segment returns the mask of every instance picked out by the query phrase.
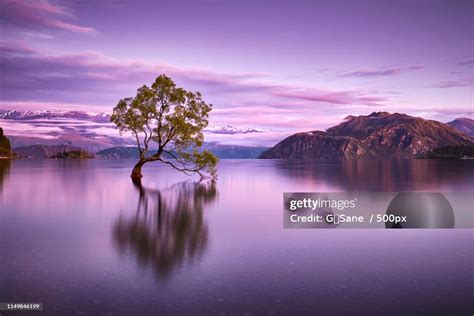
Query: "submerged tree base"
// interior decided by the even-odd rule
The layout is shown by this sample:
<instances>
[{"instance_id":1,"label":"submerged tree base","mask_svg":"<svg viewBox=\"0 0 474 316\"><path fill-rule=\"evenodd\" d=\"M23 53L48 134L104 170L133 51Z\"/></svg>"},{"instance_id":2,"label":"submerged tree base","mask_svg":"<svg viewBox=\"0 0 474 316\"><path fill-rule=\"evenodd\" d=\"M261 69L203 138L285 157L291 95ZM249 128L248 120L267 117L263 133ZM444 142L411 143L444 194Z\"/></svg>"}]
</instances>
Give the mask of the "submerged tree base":
<instances>
[{"instance_id":1,"label":"submerged tree base","mask_svg":"<svg viewBox=\"0 0 474 316\"><path fill-rule=\"evenodd\" d=\"M145 161L141 160L137 162L137 163L134 167L131 174L132 181L140 181L143 176L141 172L142 167L145 163Z\"/></svg>"}]
</instances>

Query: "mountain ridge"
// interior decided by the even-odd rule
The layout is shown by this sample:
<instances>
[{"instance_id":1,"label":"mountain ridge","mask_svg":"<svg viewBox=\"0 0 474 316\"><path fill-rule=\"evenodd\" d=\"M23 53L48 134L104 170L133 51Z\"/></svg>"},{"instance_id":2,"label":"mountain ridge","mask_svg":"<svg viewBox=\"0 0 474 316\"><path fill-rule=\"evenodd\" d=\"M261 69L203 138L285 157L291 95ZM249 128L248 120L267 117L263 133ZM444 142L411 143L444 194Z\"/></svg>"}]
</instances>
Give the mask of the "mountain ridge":
<instances>
[{"instance_id":1,"label":"mountain ridge","mask_svg":"<svg viewBox=\"0 0 474 316\"><path fill-rule=\"evenodd\" d=\"M461 117L447 123L446 124L458 130L459 131L464 133L470 136L474 136L474 120L466 117Z\"/></svg>"},{"instance_id":2,"label":"mountain ridge","mask_svg":"<svg viewBox=\"0 0 474 316\"><path fill-rule=\"evenodd\" d=\"M474 142L472 138L441 122L415 117L400 113L374 112L368 115L348 116L343 122L325 131L313 131L294 134L286 138L269 150L261 154L259 158L268 159L310 159L333 158L413 158L427 153L436 148L451 145L473 146Z\"/></svg>"},{"instance_id":3,"label":"mountain ridge","mask_svg":"<svg viewBox=\"0 0 474 316\"><path fill-rule=\"evenodd\" d=\"M139 152L137 146L127 146L129 147L118 146L105 149L95 152L89 152L80 147L68 145L31 145L29 146L23 146L15 148L14 150L18 158L35 158L33 159L49 158L58 156L63 157L67 153L82 152L98 158L109 159L139 159ZM204 143L201 149L210 151L221 159L252 159L257 158L264 151L270 149L267 147L237 146L233 145L225 145L213 142L208 143Z\"/></svg>"},{"instance_id":4,"label":"mountain ridge","mask_svg":"<svg viewBox=\"0 0 474 316\"><path fill-rule=\"evenodd\" d=\"M220 144L216 142L208 142L203 144L200 150L206 150L211 152L219 158L222 159L253 159L258 158L261 153L270 148L268 147L263 147L241 146ZM96 157L107 159L139 159L139 152L136 146L131 146L129 147L114 147L102 150L96 153Z\"/></svg>"},{"instance_id":5,"label":"mountain ridge","mask_svg":"<svg viewBox=\"0 0 474 316\"><path fill-rule=\"evenodd\" d=\"M89 112L83 111L55 110L57 111L49 110L26 110L22 111L13 109L14 110L0 110L0 119L13 120L26 120L41 119L62 118L66 118L83 120L87 120L100 123L106 123L110 122L110 114L103 112Z\"/></svg>"}]
</instances>

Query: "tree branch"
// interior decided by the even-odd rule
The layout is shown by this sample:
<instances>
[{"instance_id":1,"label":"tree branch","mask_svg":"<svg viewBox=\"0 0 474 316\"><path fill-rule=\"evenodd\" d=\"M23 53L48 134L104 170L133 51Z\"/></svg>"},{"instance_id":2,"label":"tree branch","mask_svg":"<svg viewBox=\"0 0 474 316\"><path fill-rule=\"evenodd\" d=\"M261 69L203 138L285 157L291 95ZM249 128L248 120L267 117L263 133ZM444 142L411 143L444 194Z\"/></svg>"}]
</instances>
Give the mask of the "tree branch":
<instances>
[{"instance_id":1,"label":"tree branch","mask_svg":"<svg viewBox=\"0 0 474 316\"><path fill-rule=\"evenodd\" d=\"M172 153L172 151L164 150L163 151L163 152L168 154L179 163L184 167L188 166L188 165L192 164L192 162L188 162L184 161Z\"/></svg>"},{"instance_id":2,"label":"tree branch","mask_svg":"<svg viewBox=\"0 0 474 316\"><path fill-rule=\"evenodd\" d=\"M144 153L143 152L142 148L141 147L141 143L140 143L138 135L135 129L132 130L132 131L135 135L138 147L140 154Z\"/></svg>"},{"instance_id":3,"label":"tree branch","mask_svg":"<svg viewBox=\"0 0 474 316\"><path fill-rule=\"evenodd\" d=\"M191 172L199 174L201 178L205 178L205 177L200 171L203 169L201 168L190 169L188 168L180 168L176 166L171 162L167 160L162 160L164 159L160 158L158 160L164 163L169 165L175 169L184 173L189 176L192 175L187 172Z\"/></svg>"}]
</instances>

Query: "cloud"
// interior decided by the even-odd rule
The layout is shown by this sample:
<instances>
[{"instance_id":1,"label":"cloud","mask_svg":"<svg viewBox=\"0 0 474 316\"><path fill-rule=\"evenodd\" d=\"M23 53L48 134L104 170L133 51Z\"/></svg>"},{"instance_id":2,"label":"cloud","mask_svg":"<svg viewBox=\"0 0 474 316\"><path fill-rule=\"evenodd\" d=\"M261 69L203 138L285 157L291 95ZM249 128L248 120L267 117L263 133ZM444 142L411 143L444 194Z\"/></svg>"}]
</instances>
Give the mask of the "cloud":
<instances>
[{"instance_id":1,"label":"cloud","mask_svg":"<svg viewBox=\"0 0 474 316\"><path fill-rule=\"evenodd\" d=\"M89 103L103 103L113 105L122 97L133 95L137 87L150 82L159 74L166 73L181 85L203 88L208 91L218 93L258 93L270 87L255 86L244 81L263 77L263 74L246 73L238 74L225 74L212 72L201 69L186 69L163 63L157 63L153 64L140 61L120 61L107 57L96 52L88 52L64 55L52 55L29 47L21 43L12 43L0 42L0 67L2 75L0 79L2 87L0 94L3 100L41 101L46 102Z\"/></svg>"},{"instance_id":2,"label":"cloud","mask_svg":"<svg viewBox=\"0 0 474 316\"><path fill-rule=\"evenodd\" d=\"M341 76L348 77L372 77L389 76L393 76L400 75L402 72L419 70L423 68L423 66L419 65L412 65L414 66L402 67L390 67L388 68L386 67L378 69L364 70L358 70L346 73L345 73Z\"/></svg>"},{"instance_id":3,"label":"cloud","mask_svg":"<svg viewBox=\"0 0 474 316\"><path fill-rule=\"evenodd\" d=\"M468 117L473 118L473 107L436 107L429 109L425 109L419 110L411 114L413 115L431 119L437 120L441 122L448 122L454 119L462 117Z\"/></svg>"},{"instance_id":4,"label":"cloud","mask_svg":"<svg viewBox=\"0 0 474 316\"><path fill-rule=\"evenodd\" d=\"M2 41L0 41L0 52L3 54L19 55L24 54L32 54L36 52L38 52L37 51L29 46L24 42L19 41L13 42L9 42L9 43Z\"/></svg>"},{"instance_id":5,"label":"cloud","mask_svg":"<svg viewBox=\"0 0 474 316\"><path fill-rule=\"evenodd\" d=\"M271 130L306 130L323 129L330 126L334 123L338 123L339 119L325 109L314 108L310 108L303 111L299 107L287 108L278 108L271 106L255 106L251 107L238 107L219 109L213 109L211 117L211 124L216 125L231 125L240 122L243 124L250 122L255 126L264 127ZM241 118L247 118L244 120Z\"/></svg>"},{"instance_id":6,"label":"cloud","mask_svg":"<svg viewBox=\"0 0 474 316\"><path fill-rule=\"evenodd\" d=\"M293 132L287 131L272 131L267 133L261 133L239 134L206 134L205 138L206 142L217 142L222 144L231 145L258 146L266 146L270 147L273 146L285 138L293 134Z\"/></svg>"},{"instance_id":7,"label":"cloud","mask_svg":"<svg viewBox=\"0 0 474 316\"><path fill-rule=\"evenodd\" d=\"M360 104L370 106L384 106L381 104L385 99L381 97L367 96L360 96L356 94L358 93L347 91L331 92L304 90L305 91L298 91L276 92L273 94L281 97L299 99L310 101L344 105L347 104Z\"/></svg>"},{"instance_id":8,"label":"cloud","mask_svg":"<svg viewBox=\"0 0 474 316\"><path fill-rule=\"evenodd\" d=\"M278 82L266 74L246 72L240 73L221 73L199 68L185 68L161 62L150 63L139 60L118 60L93 51L70 54L52 54L46 51L33 48L22 42L0 42L0 99L0 108L10 109L20 107L34 109L64 109L89 110L110 112L119 99L135 95L137 87L151 83L161 72L169 75L180 86L202 92L207 102L214 104L210 119L211 126L237 126L241 129L262 129L271 130L270 134L275 135L275 129L289 134L296 130L306 130L323 129L336 122L338 117L357 107L363 110L370 106L384 106L387 102L384 95L376 91L348 90L327 89L323 87L307 87L286 82ZM233 139L243 142L245 137L255 140L252 135L260 135L269 142L275 139L265 133L247 132L240 131L235 133L206 133L214 140L225 138L228 144Z\"/></svg>"},{"instance_id":9,"label":"cloud","mask_svg":"<svg viewBox=\"0 0 474 316\"><path fill-rule=\"evenodd\" d=\"M67 8L54 4L53 4L46 0L5 0L0 3L0 22L2 26L8 26L35 31L39 29L61 30L78 33L95 33L94 29L90 27L82 26L62 20L63 19L69 19L74 16ZM58 19L59 15L62 19Z\"/></svg>"},{"instance_id":10,"label":"cloud","mask_svg":"<svg viewBox=\"0 0 474 316\"><path fill-rule=\"evenodd\" d=\"M350 72L344 75L345 76L368 77L383 76L390 76L397 75L401 73L401 69L399 68L389 68L391 69L377 70L361 70Z\"/></svg>"},{"instance_id":11,"label":"cloud","mask_svg":"<svg viewBox=\"0 0 474 316\"><path fill-rule=\"evenodd\" d=\"M470 59L472 60L465 60L458 63L458 66L464 66L473 67L474 65L474 59Z\"/></svg>"},{"instance_id":12,"label":"cloud","mask_svg":"<svg viewBox=\"0 0 474 316\"><path fill-rule=\"evenodd\" d=\"M90 140L102 140L110 142L117 142L121 139L124 144L134 144L134 139L131 134L125 133L120 135L114 124L95 121L93 117L89 117L88 113L82 112L56 111L16 111L12 114L22 115L23 119L12 119L11 115L4 118L0 115L0 124L9 136L25 136L43 139L56 140L60 143L70 137L77 137L73 139ZM206 137L206 141L219 141L228 144L266 145L273 144L282 138L287 136L290 132L285 132L273 131L266 129L242 127L238 126L223 126L215 127L208 127L205 131Z\"/></svg>"},{"instance_id":13,"label":"cloud","mask_svg":"<svg viewBox=\"0 0 474 316\"><path fill-rule=\"evenodd\" d=\"M24 44L2 42L0 46L0 51L5 53L0 56L1 81L2 89L0 93L3 100L25 100L51 102L86 103L103 103L113 105L122 97L133 95L137 87L150 82L160 73L167 73L180 85L194 88L213 96L216 102L232 105L256 101L269 104L278 104L285 100L288 108L296 101L320 102L343 105L347 104L380 105L384 98L367 95L359 91L333 91L324 89L304 88L288 84L266 83L267 75L259 73L219 73L197 68L184 68L164 63L150 63L134 60L117 60L92 51L82 53L62 55L53 55L29 47Z\"/></svg>"},{"instance_id":14,"label":"cloud","mask_svg":"<svg viewBox=\"0 0 474 316\"><path fill-rule=\"evenodd\" d=\"M270 132L272 131L268 129L254 128L250 128L236 127L229 125L225 126L209 126L203 130L205 131L203 132L210 134L226 134L230 135L239 134L260 133L265 133Z\"/></svg>"},{"instance_id":15,"label":"cloud","mask_svg":"<svg viewBox=\"0 0 474 316\"><path fill-rule=\"evenodd\" d=\"M446 81L435 84L435 87L442 88L446 88L465 87L473 87L474 85L474 77L468 77L464 78L453 80Z\"/></svg>"}]
</instances>

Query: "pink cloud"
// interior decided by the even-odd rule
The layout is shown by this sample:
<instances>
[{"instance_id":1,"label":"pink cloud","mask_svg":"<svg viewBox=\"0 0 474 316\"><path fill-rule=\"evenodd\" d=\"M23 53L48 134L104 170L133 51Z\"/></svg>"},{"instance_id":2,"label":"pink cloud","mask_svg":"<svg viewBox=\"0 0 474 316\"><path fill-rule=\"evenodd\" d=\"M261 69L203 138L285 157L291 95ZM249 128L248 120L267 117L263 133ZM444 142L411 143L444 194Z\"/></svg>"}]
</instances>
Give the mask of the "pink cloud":
<instances>
[{"instance_id":1,"label":"pink cloud","mask_svg":"<svg viewBox=\"0 0 474 316\"><path fill-rule=\"evenodd\" d=\"M473 87L474 85L474 77L466 77L468 78L464 78L455 80L446 81L442 82L436 84L435 87L441 88L445 88L464 87Z\"/></svg>"},{"instance_id":2,"label":"pink cloud","mask_svg":"<svg viewBox=\"0 0 474 316\"><path fill-rule=\"evenodd\" d=\"M247 107L243 106L241 107L223 108L213 109L213 113L220 115L226 115L224 116L233 115L239 115L243 114L256 115L267 115L284 114L293 113L295 109L285 108L280 108L272 106L257 106Z\"/></svg>"},{"instance_id":3,"label":"pink cloud","mask_svg":"<svg viewBox=\"0 0 474 316\"><path fill-rule=\"evenodd\" d=\"M36 31L39 28L58 29L78 33L93 33L96 31L91 27L87 27L68 22L61 20L56 17L58 15L64 18L69 18L73 16L66 8L49 2L45 0L39 1L33 1L5 0L0 5L0 18L4 24L24 29L28 29Z\"/></svg>"},{"instance_id":4,"label":"pink cloud","mask_svg":"<svg viewBox=\"0 0 474 316\"><path fill-rule=\"evenodd\" d=\"M402 67L390 67L388 68L386 67L378 69L372 69L358 70L350 72L343 74L343 76L350 77L370 77L389 76L393 76L401 74L402 72L419 70L423 68L423 66L419 65L412 65L414 66Z\"/></svg>"},{"instance_id":5,"label":"pink cloud","mask_svg":"<svg viewBox=\"0 0 474 316\"><path fill-rule=\"evenodd\" d=\"M60 20L55 19L51 19L44 22L49 26L53 27L57 27L57 28L72 32L81 33L93 33L95 32L94 28L88 27L79 26L71 23L64 22Z\"/></svg>"},{"instance_id":6,"label":"pink cloud","mask_svg":"<svg viewBox=\"0 0 474 316\"><path fill-rule=\"evenodd\" d=\"M144 84L150 84L157 75L164 73L172 77L178 85L202 92L206 100L214 105L210 120L211 125L220 126L230 125L244 127L253 127L292 132L327 128L356 107L366 110L367 106L383 106L387 101L380 93L357 90L345 91L313 87L310 88L295 84L277 82L266 74L258 73L221 73L199 68L186 68L160 62L155 63L138 60L118 60L93 51L59 55L31 48L23 44L2 43L0 47L5 53L0 56L0 67L2 71L1 83L3 87L0 94L3 101L0 106L6 109L16 108L18 104L37 109L64 108L81 110L92 107L87 104L103 104L102 111L109 112L120 98L134 95L136 88Z\"/></svg>"},{"instance_id":7,"label":"pink cloud","mask_svg":"<svg viewBox=\"0 0 474 316\"><path fill-rule=\"evenodd\" d=\"M31 47L26 43L22 41L10 42L9 43L2 41L0 41L0 51L4 54L31 54L37 52L37 50L36 50Z\"/></svg>"},{"instance_id":8,"label":"pink cloud","mask_svg":"<svg viewBox=\"0 0 474 316\"><path fill-rule=\"evenodd\" d=\"M358 96L356 92L345 91L335 92L314 91L308 90L300 91L277 92L273 94L281 97L299 99L310 101L345 105L346 104L361 104L371 106L381 106L384 98L372 96Z\"/></svg>"},{"instance_id":9,"label":"pink cloud","mask_svg":"<svg viewBox=\"0 0 474 316\"><path fill-rule=\"evenodd\" d=\"M461 61L457 64L460 66L467 66L469 67L474 66L474 59L470 59L472 60L467 60Z\"/></svg>"},{"instance_id":10,"label":"pink cloud","mask_svg":"<svg viewBox=\"0 0 474 316\"><path fill-rule=\"evenodd\" d=\"M281 103L281 99L288 99L293 102L299 100L314 102L320 102L345 105L350 104L380 105L384 98L364 94L359 91L330 91L322 89L310 89L288 84L272 84L264 82L268 75L257 73L245 73L229 74L219 73L197 68L185 68L163 63L148 63L137 60L119 60L113 59L96 52L86 52L77 54L59 55L51 55L27 47L3 44L1 49L8 52L4 57L6 83L13 78L20 76L23 72L25 76L46 79L58 78L58 81L48 81L43 80L38 84L43 85L42 90L47 89L44 85L50 85L52 89L59 89L69 83L60 79L69 78L71 89L75 83L75 89L79 90L82 86L89 85L97 89L100 85L104 86L104 91L108 89L118 90L118 84L136 87L153 79L157 74L165 73L189 86L194 86L214 94L245 94L252 95L251 100L256 96L268 103L275 104ZM30 52L28 56L18 56L15 51L20 52ZM286 107L290 107L291 103L287 102ZM29 85L28 80L22 80ZM15 80L16 84L21 81ZM68 86L62 89L67 90ZM27 64L28 68L23 67Z\"/></svg>"},{"instance_id":11,"label":"pink cloud","mask_svg":"<svg viewBox=\"0 0 474 316\"><path fill-rule=\"evenodd\" d=\"M65 8L56 4L53 4L47 1L43 0L6 0L5 2L9 4L21 5L36 10L48 13L58 14L65 15L71 15L65 9Z\"/></svg>"},{"instance_id":12,"label":"pink cloud","mask_svg":"<svg viewBox=\"0 0 474 316\"><path fill-rule=\"evenodd\" d=\"M470 117L473 115L473 108L471 107L433 107L435 108L425 110L424 112L429 114L430 116L434 116L441 117L443 121L444 120L446 119L446 116L453 117L467 116Z\"/></svg>"},{"instance_id":13,"label":"pink cloud","mask_svg":"<svg viewBox=\"0 0 474 316\"><path fill-rule=\"evenodd\" d=\"M391 69L377 70L362 70L351 72L344 75L347 76L352 76L365 77L384 76L388 76L397 75L401 73L401 69L399 68L389 68Z\"/></svg>"}]
</instances>

